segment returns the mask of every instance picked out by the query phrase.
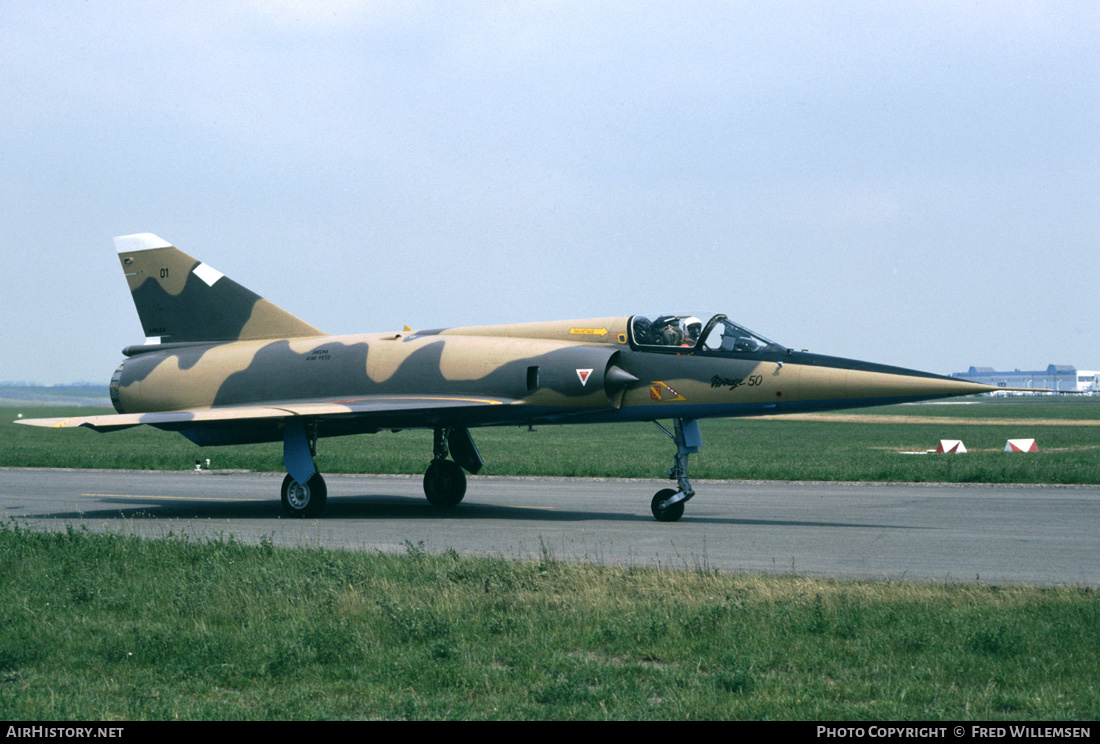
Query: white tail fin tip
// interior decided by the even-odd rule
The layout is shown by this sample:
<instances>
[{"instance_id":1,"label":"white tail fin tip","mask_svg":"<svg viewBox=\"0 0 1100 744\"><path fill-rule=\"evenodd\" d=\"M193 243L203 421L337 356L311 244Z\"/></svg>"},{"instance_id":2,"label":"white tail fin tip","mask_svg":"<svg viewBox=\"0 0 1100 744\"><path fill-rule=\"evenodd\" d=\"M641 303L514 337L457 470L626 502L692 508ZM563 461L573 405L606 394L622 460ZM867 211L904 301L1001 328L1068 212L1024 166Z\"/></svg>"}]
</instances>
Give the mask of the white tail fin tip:
<instances>
[{"instance_id":1,"label":"white tail fin tip","mask_svg":"<svg viewBox=\"0 0 1100 744\"><path fill-rule=\"evenodd\" d=\"M115 237L114 243L118 253L130 253L160 248L172 247L170 243L155 235L150 233L135 234Z\"/></svg>"}]
</instances>

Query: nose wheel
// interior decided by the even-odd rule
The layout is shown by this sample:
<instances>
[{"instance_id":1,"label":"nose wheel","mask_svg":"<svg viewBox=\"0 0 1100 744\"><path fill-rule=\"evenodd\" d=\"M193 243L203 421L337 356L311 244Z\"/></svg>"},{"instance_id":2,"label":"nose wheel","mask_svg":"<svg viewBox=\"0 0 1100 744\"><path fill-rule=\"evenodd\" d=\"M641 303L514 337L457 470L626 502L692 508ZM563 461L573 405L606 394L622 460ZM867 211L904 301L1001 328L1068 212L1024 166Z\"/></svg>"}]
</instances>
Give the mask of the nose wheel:
<instances>
[{"instance_id":1,"label":"nose wheel","mask_svg":"<svg viewBox=\"0 0 1100 744\"><path fill-rule=\"evenodd\" d=\"M684 512L684 500L673 501L674 497L681 493L674 489L662 489L655 494L651 502L651 510L656 520L662 522L674 522L679 520Z\"/></svg>"},{"instance_id":2,"label":"nose wheel","mask_svg":"<svg viewBox=\"0 0 1100 744\"><path fill-rule=\"evenodd\" d=\"M655 494L651 502L651 510L656 520L662 522L676 522L683 516L685 502L693 497L695 493L688 477L688 459L690 454L697 453L702 444L698 420L687 420L674 418L674 429L672 433L658 422L653 422L672 439L677 448L673 466L668 472L668 477L677 481L678 489L663 489Z\"/></svg>"}]
</instances>

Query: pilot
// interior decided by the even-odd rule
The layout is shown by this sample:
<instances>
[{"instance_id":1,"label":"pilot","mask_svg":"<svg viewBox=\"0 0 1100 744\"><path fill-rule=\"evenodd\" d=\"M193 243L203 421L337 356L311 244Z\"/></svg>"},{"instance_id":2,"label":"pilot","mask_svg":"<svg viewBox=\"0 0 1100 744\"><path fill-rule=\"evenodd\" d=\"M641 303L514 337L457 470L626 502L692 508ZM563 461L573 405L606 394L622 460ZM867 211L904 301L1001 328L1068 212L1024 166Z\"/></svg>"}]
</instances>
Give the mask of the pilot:
<instances>
[{"instance_id":1,"label":"pilot","mask_svg":"<svg viewBox=\"0 0 1100 744\"><path fill-rule=\"evenodd\" d=\"M683 319L683 325L686 330L682 345L689 346L694 346L697 342L702 332L703 324L699 318L692 316Z\"/></svg>"}]
</instances>

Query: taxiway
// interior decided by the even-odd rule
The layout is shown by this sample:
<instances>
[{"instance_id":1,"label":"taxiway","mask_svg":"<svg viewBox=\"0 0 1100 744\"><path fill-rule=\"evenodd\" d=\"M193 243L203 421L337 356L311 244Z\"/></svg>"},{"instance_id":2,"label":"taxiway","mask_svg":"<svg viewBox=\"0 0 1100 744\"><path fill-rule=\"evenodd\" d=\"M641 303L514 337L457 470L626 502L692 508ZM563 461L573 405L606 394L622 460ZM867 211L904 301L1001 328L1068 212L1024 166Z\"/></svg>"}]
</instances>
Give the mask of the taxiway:
<instances>
[{"instance_id":1,"label":"taxiway","mask_svg":"<svg viewBox=\"0 0 1100 744\"><path fill-rule=\"evenodd\" d=\"M107 471L0 468L0 512L9 520L43 529L86 528L152 536L185 535L199 539L232 534L245 541L271 540L276 545L401 551L416 545L428 550L518 558L548 554L558 559L677 568L709 567L734 572L783 573L818 577L1100 586L1100 486L890 484L697 481L697 494L679 523L656 523L649 512L649 499L661 482L650 480L472 477L466 501L452 512L436 510L424 500L420 477L328 475L329 501L324 518L303 520L283 518L277 496L282 474L257 473Z\"/></svg>"}]
</instances>

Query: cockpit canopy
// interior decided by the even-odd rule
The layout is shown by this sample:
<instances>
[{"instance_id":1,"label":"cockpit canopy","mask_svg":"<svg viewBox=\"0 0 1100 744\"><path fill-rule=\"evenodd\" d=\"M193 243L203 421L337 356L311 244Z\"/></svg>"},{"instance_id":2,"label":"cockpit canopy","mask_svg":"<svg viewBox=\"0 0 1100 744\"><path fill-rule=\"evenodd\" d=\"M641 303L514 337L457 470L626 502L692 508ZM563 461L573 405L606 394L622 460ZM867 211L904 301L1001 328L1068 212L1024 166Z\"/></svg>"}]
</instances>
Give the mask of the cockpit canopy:
<instances>
[{"instance_id":1,"label":"cockpit canopy","mask_svg":"<svg viewBox=\"0 0 1100 744\"><path fill-rule=\"evenodd\" d=\"M631 336L635 345L642 349L690 349L696 352L709 353L746 353L763 351L770 347L775 350L782 349L780 345L728 320L725 315L717 314L705 322L697 315L684 314L680 315L634 315L630 321Z\"/></svg>"}]
</instances>

